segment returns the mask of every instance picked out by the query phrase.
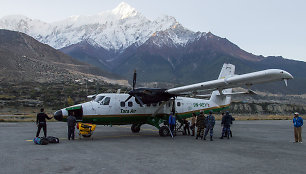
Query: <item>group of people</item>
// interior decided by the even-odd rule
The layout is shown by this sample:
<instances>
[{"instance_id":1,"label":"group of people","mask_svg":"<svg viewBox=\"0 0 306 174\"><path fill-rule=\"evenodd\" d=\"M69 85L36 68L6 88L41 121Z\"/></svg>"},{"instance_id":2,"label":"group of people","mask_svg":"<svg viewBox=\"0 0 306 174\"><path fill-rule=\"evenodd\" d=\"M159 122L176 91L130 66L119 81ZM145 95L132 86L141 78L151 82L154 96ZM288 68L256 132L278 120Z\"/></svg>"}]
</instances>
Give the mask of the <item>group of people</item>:
<instances>
[{"instance_id":1,"label":"group of people","mask_svg":"<svg viewBox=\"0 0 306 174\"><path fill-rule=\"evenodd\" d=\"M212 114L212 111L210 111L208 116L205 116L203 111L200 111L200 114L198 116L194 113L192 114L191 123L191 127L188 120L184 119L180 127L184 126L183 134L186 135L190 135L190 128L192 132L191 136L195 136L195 131L197 127L196 139L200 138L206 140L209 131L210 135L210 141L213 141L213 131L215 124L215 118ZM50 120L53 117L48 117L48 115L44 113L44 108L41 108L40 113L38 113L36 121L37 129L36 137L39 137L40 132L43 127L44 137L47 137L47 128L46 119ZM230 126L235 119L230 115L228 111L226 113L222 113L222 119L221 123L222 129L222 134L220 138L221 140L224 137L230 138L228 136L232 134L231 131ZM295 143L302 143L302 133L303 119L298 115L300 114L296 112L293 119L294 131ZM67 118L68 132L68 140L74 140L75 134L74 135L75 130L76 120L75 113L72 111ZM176 118L174 114L171 114L168 121L170 132L173 137L176 133L175 129L176 123Z\"/></svg>"},{"instance_id":2,"label":"group of people","mask_svg":"<svg viewBox=\"0 0 306 174\"><path fill-rule=\"evenodd\" d=\"M183 135L187 135L187 131L189 136L190 134L190 128L192 133L191 136L195 136L195 132L197 128L197 130L196 139L200 138L206 140L206 138L209 132L210 140L211 141L213 141L213 131L215 124L215 118L212 114L212 111L209 112L209 115L205 116L203 111L200 111L200 114L197 116L194 112L192 115L191 121L191 125L190 125L188 120L184 119L182 120L182 124L177 128L180 129L183 127ZM222 132L221 139L227 135L231 134L230 125L231 125L234 118L230 115L228 111L226 113L222 113L222 120L221 124L223 127ZM171 134L175 135L175 132L176 118L174 114L169 115L169 121L168 121Z\"/></svg>"},{"instance_id":3,"label":"group of people","mask_svg":"<svg viewBox=\"0 0 306 174\"><path fill-rule=\"evenodd\" d=\"M200 138L206 140L206 138L208 134L209 131L210 135L210 141L213 141L213 131L215 123L215 118L212 114L212 111L210 111L208 116L205 116L203 111L200 111L200 114L197 116L194 112L192 115L191 121L191 125L190 125L188 120L184 119L182 123L178 129L181 129L182 125L183 127L183 135L187 135L187 131L189 136L190 134L190 128L192 132L191 136L195 136L195 131L197 127L197 130L196 139ZM232 136L232 132L230 128L231 125L235 119L231 116L229 112L227 111L226 113L222 113L222 121L221 119L222 133L220 139L222 139L225 137L230 138L228 137ZM295 142L298 143L302 143L302 131L303 121L302 117L299 116L299 113L295 112L294 115L293 121ZM175 129L176 121L175 114L174 116L173 114L169 116L169 126L171 134L175 134Z\"/></svg>"},{"instance_id":4,"label":"group of people","mask_svg":"<svg viewBox=\"0 0 306 174\"><path fill-rule=\"evenodd\" d=\"M47 137L47 128L46 119L50 120L51 119L54 117L48 117L48 115L44 113L44 108L41 108L40 111L41 112L37 114L36 124L37 126L36 138L37 136L38 138L41 130L43 127L44 137ZM68 132L68 140L72 139L73 141L75 136L74 131L75 133L76 118L74 112L71 112L67 118Z\"/></svg>"}]
</instances>

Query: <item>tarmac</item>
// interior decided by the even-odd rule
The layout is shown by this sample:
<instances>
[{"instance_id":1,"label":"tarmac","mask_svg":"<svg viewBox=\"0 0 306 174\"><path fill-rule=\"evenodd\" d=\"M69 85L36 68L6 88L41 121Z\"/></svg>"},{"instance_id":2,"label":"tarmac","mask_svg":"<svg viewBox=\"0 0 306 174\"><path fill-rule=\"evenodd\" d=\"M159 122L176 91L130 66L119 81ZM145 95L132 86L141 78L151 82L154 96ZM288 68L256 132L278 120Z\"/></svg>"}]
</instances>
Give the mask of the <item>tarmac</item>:
<instances>
[{"instance_id":1,"label":"tarmac","mask_svg":"<svg viewBox=\"0 0 306 174\"><path fill-rule=\"evenodd\" d=\"M271 121L235 121L232 127L233 137L229 139L219 139L221 132L220 122L218 120L214 129L214 141L195 140L195 137L178 135L173 139L170 137L160 137L157 129L151 126L147 125L142 126L141 132L137 134L132 133L129 125L125 126L104 126L98 125L92 139L88 138L77 139L73 141L68 141L66 137L67 131L67 123L55 122L48 123L48 135L55 136L60 138L60 144L36 145L32 141L36 132L36 128L34 123L0 123L0 135L1 139L0 148L1 155L0 162L0 174L12 173L16 174L21 173L25 174L52 173L129 173L133 174L138 173L148 174L153 173L181 174L192 173L250 173L283 174L294 173L296 174L305 173L306 169L305 161L306 159L306 144L294 143L292 120L281 120ZM305 128L302 135L305 135Z\"/></svg>"}]
</instances>

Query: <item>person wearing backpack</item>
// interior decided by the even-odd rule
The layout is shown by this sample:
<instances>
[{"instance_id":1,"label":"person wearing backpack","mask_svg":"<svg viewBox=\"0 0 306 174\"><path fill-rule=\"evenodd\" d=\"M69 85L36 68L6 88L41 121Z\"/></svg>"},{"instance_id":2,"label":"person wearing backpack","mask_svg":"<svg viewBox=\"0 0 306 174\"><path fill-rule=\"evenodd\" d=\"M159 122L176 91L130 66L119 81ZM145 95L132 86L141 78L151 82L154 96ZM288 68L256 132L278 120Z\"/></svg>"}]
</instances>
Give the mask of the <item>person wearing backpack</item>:
<instances>
[{"instance_id":1,"label":"person wearing backpack","mask_svg":"<svg viewBox=\"0 0 306 174\"><path fill-rule=\"evenodd\" d=\"M44 113L44 108L41 108L40 111L41 112L37 114L36 124L38 128L37 130L36 137L39 137L40 132L42 127L44 132L44 137L47 137L47 130L46 119L50 120L51 118L52 120L52 116L50 117L48 117L48 115Z\"/></svg>"},{"instance_id":2,"label":"person wearing backpack","mask_svg":"<svg viewBox=\"0 0 306 174\"><path fill-rule=\"evenodd\" d=\"M213 130L215 123L215 118L212 114L212 111L210 111L208 116L206 118L206 128L204 138L205 141L206 139L206 137L208 133L209 130L210 133L210 141L213 141Z\"/></svg>"},{"instance_id":3,"label":"person wearing backpack","mask_svg":"<svg viewBox=\"0 0 306 174\"><path fill-rule=\"evenodd\" d=\"M231 116L233 115L230 115L229 111L226 111L226 114L222 113L222 118L221 127L223 124L222 134L220 138L220 139L224 139L222 138L226 136L224 135L227 135L228 140L231 133L230 125L233 123L231 122L235 119Z\"/></svg>"},{"instance_id":4,"label":"person wearing backpack","mask_svg":"<svg viewBox=\"0 0 306 174\"><path fill-rule=\"evenodd\" d=\"M74 132L75 133L76 118L74 114L74 112L73 112L67 117L68 133L68 139L69 141L72 137L72 140L74 140L75 136Z\"/></svg>"}]
</instances>

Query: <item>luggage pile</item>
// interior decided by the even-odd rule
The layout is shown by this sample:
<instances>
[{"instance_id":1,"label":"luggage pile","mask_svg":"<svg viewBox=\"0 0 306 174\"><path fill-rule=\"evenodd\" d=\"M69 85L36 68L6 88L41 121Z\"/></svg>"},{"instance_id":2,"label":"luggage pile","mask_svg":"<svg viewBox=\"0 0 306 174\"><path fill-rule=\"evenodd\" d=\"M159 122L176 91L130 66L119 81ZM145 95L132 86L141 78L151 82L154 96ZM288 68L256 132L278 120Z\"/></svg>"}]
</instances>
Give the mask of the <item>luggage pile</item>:
<instances>
[{"instance_id":1,"label":"luggage pile","mask_svg":"<svg viewBox=\"0 0 306 174\"><path fill-rule=\"evenodd\" d=\"M44 138L46 137L37 137L33 139L34 144L42 145L46 145L50 143L59 143L59 139L57 137L49 136L48 137Z\"/></svg>"},{"instance_id":2,"label":"luggage pile","mask_svg":"<svg viewBox=\"0 0 306 174\"><path fill-rule=\"evenodd\" d=\"M87 123L83 123L79 122L77 125L77 129L79 129L79 133L80 137L82 135L84 137L90 137L93 133L96 127L96 125L95 124Z\"/></svg>"}]
</instances>

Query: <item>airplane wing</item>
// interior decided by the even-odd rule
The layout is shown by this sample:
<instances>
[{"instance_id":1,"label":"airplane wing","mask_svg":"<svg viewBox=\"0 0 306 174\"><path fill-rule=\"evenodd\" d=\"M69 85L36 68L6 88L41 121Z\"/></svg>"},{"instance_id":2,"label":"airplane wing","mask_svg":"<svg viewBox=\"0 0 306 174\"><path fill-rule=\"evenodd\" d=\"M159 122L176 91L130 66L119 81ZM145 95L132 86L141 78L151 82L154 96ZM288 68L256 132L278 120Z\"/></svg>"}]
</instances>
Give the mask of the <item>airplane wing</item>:
<instances>
[{"instance_id":1,"label":"airplane wing","mask_svg":"<svg viewBox=\"0 0 306 174\"><path fill-rule=\"evenodd\" d=\"M264 83L284 80L286 85L287 85L287 80L289 79L293 79L293 76L289 73L283 70L277 69L267 69L269 70L258 71L256 72L239 75L235 75L223 78L222 79L219 75L219 79L200 83L185 86L169 89L165 91L170 94L177 95L188 92L195 92L201 90L213 89L221 91L224 89L238 87L245 87L243 86L249 87L255 84L259 84ZM224 64L223 69L225 65L229 65L234 66L230 64Z\"/></svg>"}]
</instances>

